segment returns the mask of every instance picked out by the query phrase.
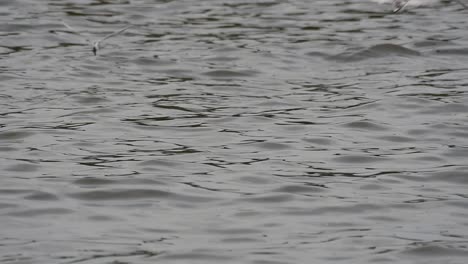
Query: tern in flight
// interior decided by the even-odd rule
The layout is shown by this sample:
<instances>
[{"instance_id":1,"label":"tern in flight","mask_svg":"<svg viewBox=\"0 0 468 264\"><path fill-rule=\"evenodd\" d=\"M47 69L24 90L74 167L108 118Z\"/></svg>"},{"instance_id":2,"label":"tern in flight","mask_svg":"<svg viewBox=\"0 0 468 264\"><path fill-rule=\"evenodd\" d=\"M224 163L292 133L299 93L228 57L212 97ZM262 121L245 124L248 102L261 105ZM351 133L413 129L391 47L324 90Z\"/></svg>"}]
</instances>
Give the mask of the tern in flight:
<instances>
[{"instance_id":1,"label":"tern in flight","mask_svg":"<svg viewBox=\"0 0 468 264\"><path fill-rule=\"evenodd\" d=\"M129 28L133 26L134 25L130 25L120 29L112 33L107 35L101 39L97 41L93 42L76 30L70 26L66 23L62 21L62 24L68 29L72 31L76 34L80 36L86 40L86 41L92 45L92 50L94 55L96 56L98 51L100 48L100 44L105 40L118 35L120 34Z\"/></svg>"},{"instance_id":2,"label":"tern in flight","mask_svg":"<svg viewBox=\"0 0 468 264\"><path fill-rule=\"evenodd\" d=\"M402 10L409 4L411 0L394 0L393 3L393 12L396 13Z\"/></svg>"},{"instance_id":3,"label":"tern in flight","mask_svg":"<svg viewBox=\"0 0 468 264\"><path fill-rule=\"evenodd\" d=\"M414 2L416 1L408 0L393 0L393 12L396 13L403 10L410 2ZM453 0L462 6L463 8L468 9L468 5L464 3L460 0Z\"/></svg>"}]
</instances>

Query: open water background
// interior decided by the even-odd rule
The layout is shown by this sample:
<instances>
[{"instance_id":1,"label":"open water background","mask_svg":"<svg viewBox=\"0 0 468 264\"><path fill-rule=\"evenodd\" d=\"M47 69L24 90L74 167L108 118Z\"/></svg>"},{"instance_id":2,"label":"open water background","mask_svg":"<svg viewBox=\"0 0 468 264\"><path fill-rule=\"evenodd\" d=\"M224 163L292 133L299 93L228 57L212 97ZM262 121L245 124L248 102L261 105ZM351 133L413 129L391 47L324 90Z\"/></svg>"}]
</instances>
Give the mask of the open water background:
<instances>
[{"instance_id":1,"label":"open water background","mask_svg":"<svg viewBox=\"0 0 468 264\"><path fill-rule=\"evenodd\" d=\"M243 263L264 264L287 263L465 263L468 256L468 10L447 1L429 7L409 8L404 12L392 15L390 6L366 1L244 0L160 0L0 0L0 263ZM129 24L135 26L108 41L95 57L89 44L61 24L63 20L94 41Z\"/></svg>"}]
</instances>

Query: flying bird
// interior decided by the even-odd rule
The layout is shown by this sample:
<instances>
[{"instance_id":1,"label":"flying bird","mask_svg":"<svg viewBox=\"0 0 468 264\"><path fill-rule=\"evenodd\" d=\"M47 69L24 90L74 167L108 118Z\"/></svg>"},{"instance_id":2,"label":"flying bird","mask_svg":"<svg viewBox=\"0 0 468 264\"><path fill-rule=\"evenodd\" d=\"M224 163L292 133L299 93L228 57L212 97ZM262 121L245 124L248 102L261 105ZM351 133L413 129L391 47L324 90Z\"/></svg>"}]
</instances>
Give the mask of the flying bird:
<instances>
[{"instance_id":1,"label":"flying bird","mask_svg":"<svg viewBox=\"0 0 468 264\"><path fill-rule=\"evenodd\" d=\"M396 13L402 11L407 5L411 3L420 4L424 4L424 0L393 0L392 4L393 6L393 12ZM452 0L454 1L461 5L463 8L468 9L468 5L463 2L460 0ZM431 1L427 1L425 2L429 2ZM417 2L419 3L416 3Z\"/></svg>"},{"instance_id":2,"label":"flying bird","mask_svg":"<svg viewBox=\"0 0 468 264\"><path fill-rule=\"evenodd\" d=\"M62 21L62 23L65 27L71 31L72 31L77 35L81 37L92 46L92 51L95 56L97 55L97 53L101 46L101 43L105 40L118 35L122 33L126 30L133 26L134 25L129 25L116 31L112 33L107 35L99 40L93 42L88 38L76 30L66 23Z\"/></svg>"},{"instance_id":3,"label":"flying bird","mask_svg":"<svg viewBox=\"0 0 468 264\"><path fill-rule=\"evenodd\" d=\"M396 13L402 10L409 4L411 0L394 0L392 4L393 6L393 12Z\"/></svg>"}]
</instances>

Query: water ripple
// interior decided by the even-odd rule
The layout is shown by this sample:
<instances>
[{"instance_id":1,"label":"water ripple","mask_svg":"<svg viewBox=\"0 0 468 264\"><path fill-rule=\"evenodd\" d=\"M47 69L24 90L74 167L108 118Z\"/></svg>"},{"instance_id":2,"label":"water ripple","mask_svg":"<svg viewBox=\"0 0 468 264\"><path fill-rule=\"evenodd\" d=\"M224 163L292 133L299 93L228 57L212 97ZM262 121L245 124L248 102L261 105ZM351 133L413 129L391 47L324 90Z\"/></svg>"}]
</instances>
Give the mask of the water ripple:
<instances>
[{"instance_id":1,"label":"water ripple","mask_svg":"<svg viewBox=\"0 0 468 264\"><path fill-rule=\"evenodd\" d=\"M452 1L434 1L434 5L414 6L394 15L389 1L232 1L143 0L83 1L20 1L0 0L0 167L3 173L0 179L0 263L152 263L156 262L297 263L433 262L465 263L467 242L466 162L468 129L466 12ZM96 57L86 39L94 41L130 24L124 33L104 40ZM64 27L62 20L77 30Z\"/></svg>"}]
</instances>

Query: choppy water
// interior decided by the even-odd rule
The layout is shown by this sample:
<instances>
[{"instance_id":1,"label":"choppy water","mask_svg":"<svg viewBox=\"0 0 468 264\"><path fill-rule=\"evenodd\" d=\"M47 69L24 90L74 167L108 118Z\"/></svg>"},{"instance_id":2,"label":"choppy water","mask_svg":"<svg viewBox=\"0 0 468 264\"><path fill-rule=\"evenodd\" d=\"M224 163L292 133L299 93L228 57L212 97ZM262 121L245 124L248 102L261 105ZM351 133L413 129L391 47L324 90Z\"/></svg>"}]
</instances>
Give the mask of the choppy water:
<instances>
[{"instance_id":1,"label":"choppy water","mask_svg":"<svg viewBox=\"0 0 468 264\"><path fill-rule=\"evenodd\" d=\"M62 1L4 0L0 1L0 241L0 263L420 263L465 263L468 256L468 87L468 11L447 2L430 7L410 8L399 14L391 14L391 6L362 1L322 1L288 0L241 1L71 0ZM96 40L126 25L136 25L108 42L94 57L90 45L62 25L62 20Z\"/></svg>"}]
</instances>

